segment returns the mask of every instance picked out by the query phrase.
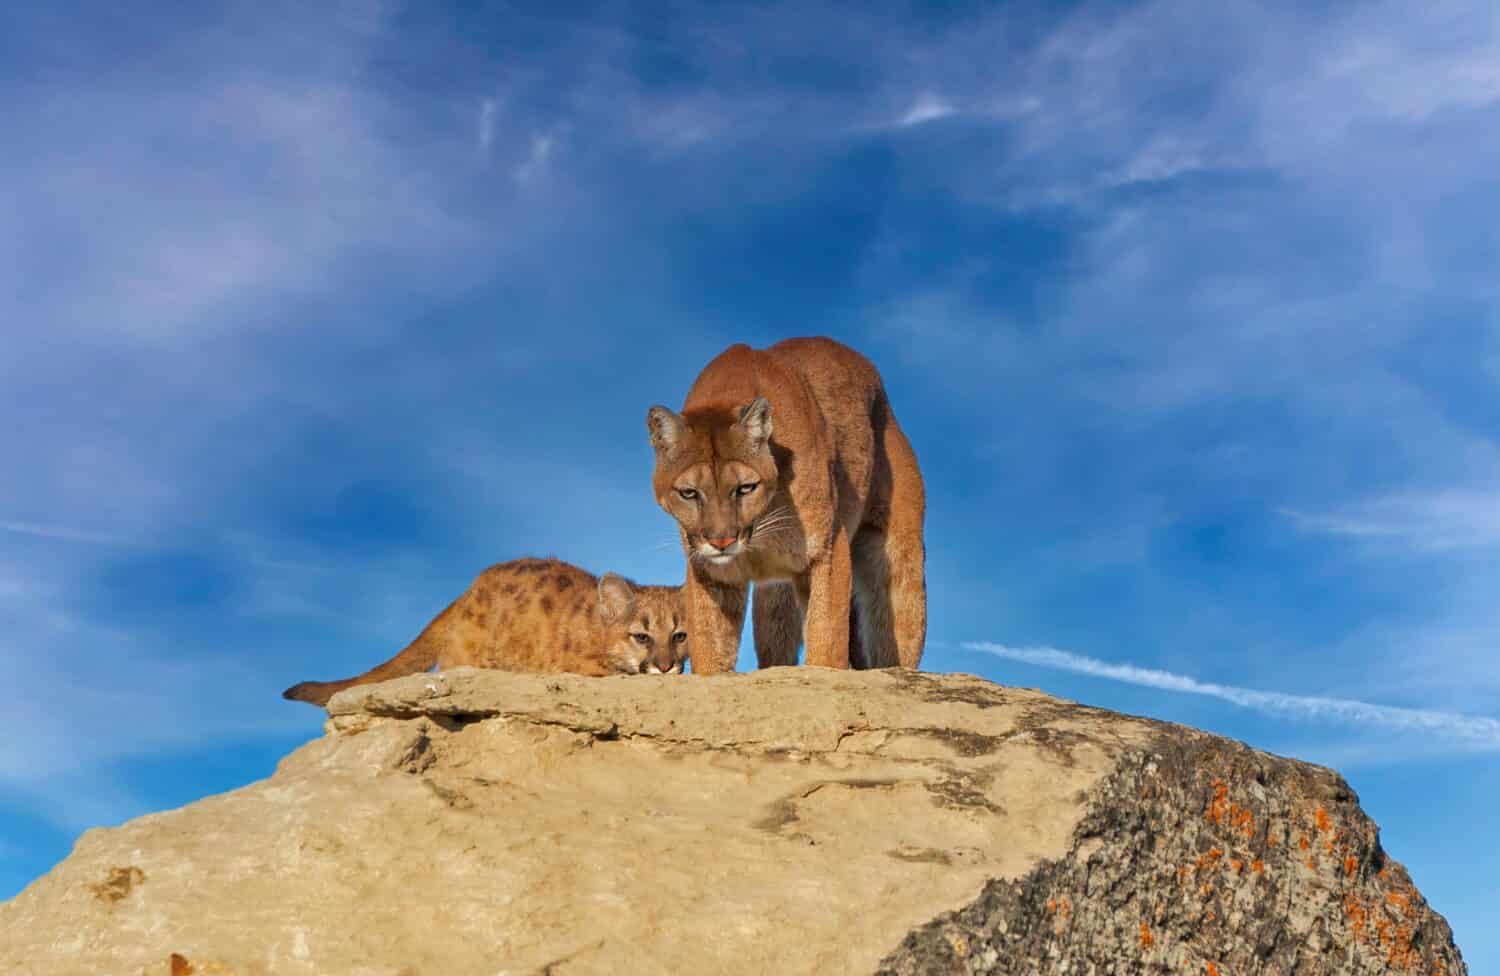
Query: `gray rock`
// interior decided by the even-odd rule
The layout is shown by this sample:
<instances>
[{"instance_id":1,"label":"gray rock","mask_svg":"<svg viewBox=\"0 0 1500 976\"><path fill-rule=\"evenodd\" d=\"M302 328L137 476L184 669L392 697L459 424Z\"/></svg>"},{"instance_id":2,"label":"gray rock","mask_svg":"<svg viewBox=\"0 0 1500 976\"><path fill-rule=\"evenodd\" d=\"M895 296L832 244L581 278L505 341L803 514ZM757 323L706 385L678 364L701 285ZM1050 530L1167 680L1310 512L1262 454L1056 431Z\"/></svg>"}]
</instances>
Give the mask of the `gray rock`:
<instances>
[{"instance_id":1,"label":"gray rock","mask_svg":"<svg viewBox=\"0 0 1500 976\"><path fill-rule=\"evenodd\" d=\"M911 932L877 970L883 976L926 974L1057 974L1142 973L1305 976L1381 974L1459 974L1467 972L1445 921L1428 906L1403 869L1382 850L1377 830L1344 780L1329 770L1260 753L1229 741L1173 729L1142 753L1129 757L1092 792L1068 854L1038 865L1020 879L990 881L976 900Z\"/></svg>"}]
</instances>

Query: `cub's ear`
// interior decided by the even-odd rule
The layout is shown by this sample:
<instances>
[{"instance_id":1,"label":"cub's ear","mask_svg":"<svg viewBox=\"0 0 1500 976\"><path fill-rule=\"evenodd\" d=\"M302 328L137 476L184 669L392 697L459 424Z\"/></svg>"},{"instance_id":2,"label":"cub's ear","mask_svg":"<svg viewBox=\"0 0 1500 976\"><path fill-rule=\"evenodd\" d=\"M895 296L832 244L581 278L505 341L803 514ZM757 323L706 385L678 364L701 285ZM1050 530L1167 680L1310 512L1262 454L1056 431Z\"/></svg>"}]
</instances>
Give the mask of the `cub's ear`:
<instances>
[{"instance_id":1,"label":"cub's ear","mask_svg":"<svg viewBox=\"0 0 1500 976\"><path fill-rule=\"evenodd\" d=\"M605 624L615 623L623 619L629 614L635 603L635 592L631 583L615 573L607 573L599 579L598 588L601 618Z\"/></svg>"},{"instance_id":2,"label":"cub's ear","mask_svg":"<svg viewBox=\"0 0 1500 976\"><path fill-rule=\"evenodd\" d=\"M670 453L681 441L685 426L683 418L664 406L656 405L648 410L647 425L652 445L658 453Z\"/></svg>"},{"instance_id":3,"label":"cub's ear","mask_svg":"<svg viewBox=\"0 0 1500 976\"><path fill-rule=\"evenodd\" d=\"M743 432L748 445L753 450L760 450L769 440L773 432L771 404L765 397L758 397L743 408L739 416L738 425Z\"/></svg>"}]
</instances>

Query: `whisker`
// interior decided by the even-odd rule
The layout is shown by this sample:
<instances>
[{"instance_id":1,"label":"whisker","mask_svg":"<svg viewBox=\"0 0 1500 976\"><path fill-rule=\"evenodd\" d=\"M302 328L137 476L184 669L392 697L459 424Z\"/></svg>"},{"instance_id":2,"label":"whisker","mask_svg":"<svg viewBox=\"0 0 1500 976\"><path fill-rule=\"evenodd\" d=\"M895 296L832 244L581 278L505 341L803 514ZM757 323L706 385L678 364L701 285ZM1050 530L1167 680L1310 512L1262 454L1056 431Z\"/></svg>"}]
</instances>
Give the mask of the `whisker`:
<instances>
[{"instance_id":1,"label":"whisker","mask_svg":"<svg viewBox=\"0 0 1500 976\"><path fill-rule=\"evenodd\" d=\"M772 517L764 517L752 524L752 531L760 531L774 527L793 524L797 521L789 514L781 514L779 513Z\"/></svg>"},{"instance_id":2,"label":"whisker","mask_svg":"<svg viewBox=\"0 0 1500 976\"><path fill-rule=\"evenodd\" d=\"M789 533L797 531L797 525L790 523L780 523L770 526L756 529L752 537L758 537L762 538L775 535Z\"/></svg>"},{"instance_id":3,"label":"whisker","mask_svg":"<svg viewBox=\"0 0 1500 976\"><path fill-rule=\"evenodd\" d=\"M778 524L756 528L752 534L761 536L788 531L793 531L797 528L795 525L787 523L778 523Z\"/></svg>"}]
</instances>

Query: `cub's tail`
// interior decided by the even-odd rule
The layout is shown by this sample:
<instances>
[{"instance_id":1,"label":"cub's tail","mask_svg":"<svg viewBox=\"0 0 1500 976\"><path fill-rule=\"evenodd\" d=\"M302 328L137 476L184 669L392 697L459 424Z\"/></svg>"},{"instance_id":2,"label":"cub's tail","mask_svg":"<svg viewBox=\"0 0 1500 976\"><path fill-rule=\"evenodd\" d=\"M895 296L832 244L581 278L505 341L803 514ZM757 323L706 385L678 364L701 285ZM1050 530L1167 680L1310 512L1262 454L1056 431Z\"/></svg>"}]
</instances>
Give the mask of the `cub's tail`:
<instances>
[{"instance_id":1,"label":"cub's tail","mask_svg":"<svg viewBox=\"0 0 1500 976\"><path fill-rule=\"evenodd\" d=\"M287 689L281 694L284 699L302 701L323 707L335 693L354 686L382 681L430 670L439 660L452 616L459 601L455 601L430 623L414 641L390 660L358 676L340 681L318 682L302 682Z\"/></svg>"}]
</instances>

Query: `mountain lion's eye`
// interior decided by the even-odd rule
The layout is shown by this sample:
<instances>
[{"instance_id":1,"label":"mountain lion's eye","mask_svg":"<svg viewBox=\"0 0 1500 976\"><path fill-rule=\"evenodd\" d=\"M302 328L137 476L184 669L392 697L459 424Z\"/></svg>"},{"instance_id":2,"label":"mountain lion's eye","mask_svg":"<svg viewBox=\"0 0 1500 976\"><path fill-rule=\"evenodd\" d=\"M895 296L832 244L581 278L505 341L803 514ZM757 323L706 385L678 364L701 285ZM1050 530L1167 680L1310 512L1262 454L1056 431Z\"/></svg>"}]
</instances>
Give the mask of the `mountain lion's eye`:
<instances>
[{"instance_id":1,"label":"mountain lion's eye","mask_svg":"<svg viewBox=\"0 0 1500 976\"><path fill-rule=\"evenodd\" d=\"M759 486L758 482L752 483L742 483L736 487L735 492L737 496L746 496L755 491Z\"/></svg>"},{"instance_id":2,"label":"mountain lion's eye","mask_svg":"<svg viewBox=\"0 0 1500 976\"><path fill-rule=\"evenodd\" d=\"M639 644L645 644L649 642L649 635L645 633L632 633L631 636L634 641Z\"/></svg>"},{"instance_id":3,"label":"mountain lion's eye","mask_svg":"<svg viewBox=\"0 0 1500 976\"><path fill-rule=\"evenodd\" d=\"M698 492L692 488L679 488L677 489L679 496L685 500L692 500L698 498Z\"/></svg>"},{"instance_id":4,"label":"mountain lion's eye","mask_svg":"<svg viewBox=\"0 0 1500 976\"><path fill-rule=\"evenodd\" d=\"M685 632L677 632L673 634L671 639L674 644L679 644L686 640L687 636Z\"/></svg>"}]
</instances>

